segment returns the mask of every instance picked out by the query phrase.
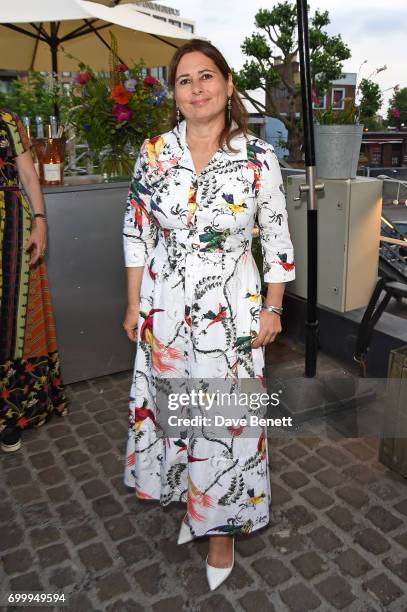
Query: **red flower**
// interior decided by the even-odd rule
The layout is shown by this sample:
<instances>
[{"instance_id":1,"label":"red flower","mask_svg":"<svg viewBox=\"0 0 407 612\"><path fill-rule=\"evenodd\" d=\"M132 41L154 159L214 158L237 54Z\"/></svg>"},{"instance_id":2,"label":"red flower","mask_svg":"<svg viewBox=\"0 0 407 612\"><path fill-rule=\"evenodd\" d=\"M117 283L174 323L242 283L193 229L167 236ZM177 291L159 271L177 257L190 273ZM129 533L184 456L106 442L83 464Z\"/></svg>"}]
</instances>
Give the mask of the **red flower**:
<instances>
[{"instance_id":1,"label":"red flower","mask_svg":"<svg viewBox=\"0 0 407 612\"><path fill-rule=\"evenodd\" d=\"M148 75L143 79L143 83L144 85L149 87L153 87L158 81L154 76Z\"/></svg>"},{"instance_id":2,"label":"red flower","mask_svg":"<svg viewBox=\"0 0 407 612\"><path fill-rule=\"evenodd\" d=\"M30 372L34 370L35 369L35 365L31 363L27 363L25 366L24 371L26 372Z\"/></svg>"},{"instance_id":3,"label":"red flower","mask_svg":"<svg viewBox=\"0 0 407 612\"><path fill-rule=\"evenodd\" d=\"M91 78L91 74L87 72L82 72L84 73L78 73L76 77L76 83L80 85L85 85Z\"/></svg>"},{"instance_id":4,"label":"red flower","mask_svg":"<svg viewBox=\"0 0 407 612\"><path fill-rule=\"evenodd\" d=\"M6 166L6 162L4 161L5 160L0 158L0 169L2 169Z\"/></svg>"},{"instance_id":5,"label":"red flower","mask_svg":"<svg viewBox=\"0 0 407 612\"><path fill-rule=\"evenodd\" d=\"M25 417L21 417L16 421L16 425L21 428L22 428L26 427L29 422L27 418Z\"/></svg>"},{"instance_id":6,"label":"red flower","mask_svg":"<svg viewBox=\"0 0 407 612\"><path fill-rule=\"evenodd\" d=\"M56 386L60 386L61 384L61 380L60 378L56 378L52 380L53 385Z\"/></svg>"},{"instance_id":7,"label":"red flower","mask_svg":"<svg viewBox=\"0 0 407 612\"><path fill-rule=\"evenodd\" d=\"M392 107L394 108L391 108L391 113L394 118L400 118L401 114L400 110L396 107Z\"/></svg>"},{"instance_id":8,"label":"red flower","mask_svg":"<svg viewBox=\"0 0 407 612\"><path fill-rule=\"evenodd\" d=\"M113 107L112 112L117 122L119 123L130 120L132 118L133 114L130 108L124 105L123 105L118 104Z\"/></svg>"},{"instance_id":9,"label":"red flower","mask_svg":"<svg viewBox=\"0 0 407 612\"><path fill-rule=\"evenodd\" d=\"M3 398L7 398L9 397L11 393L10 390L6 389L4 389L0 391L0 397Z\"/></svg>"},{"instance_id":10,"label":"red flower","mask_svg":"<svg viewBox=\"0 0 407 612\"><path fill-rule=\"evenodd\" d=\"M111 98L120 105L124 105L128 103L131 98L131 93L125 89L125 87L121 84L113 86L111 94Z\"/></svg>"},{"instance_id":11,"label":"red flower","mask_svg":"<svg viewBox=\"0 0 407 612\"><path fill-rule=\"evenodd\" d=\"M122 63L121 63L117 65L116 64L115 71L118 72L126 72L128 70L128 66L126 64Z\"/></svg>"}]
</instances>

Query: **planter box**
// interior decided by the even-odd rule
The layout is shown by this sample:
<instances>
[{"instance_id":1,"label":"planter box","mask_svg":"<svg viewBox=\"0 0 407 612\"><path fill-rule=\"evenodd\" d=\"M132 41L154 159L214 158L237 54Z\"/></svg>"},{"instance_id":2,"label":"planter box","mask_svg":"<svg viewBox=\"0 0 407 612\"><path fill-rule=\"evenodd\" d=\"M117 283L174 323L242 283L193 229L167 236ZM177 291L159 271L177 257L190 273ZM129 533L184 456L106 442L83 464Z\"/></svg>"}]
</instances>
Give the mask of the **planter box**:
<instances>
[{"instance_id":1,"label":"planter box","mask_svg":"<svg viewBox=\"0 0 407 612\"><path fill-rule=\"evenodd\" d=\"M390 352L387 387L387 402L384 409L383 422L383 436L380 443L379 452L379 461L394 471L400 474L404 477L407 477L407 344Z\"/></svg>"},{"instance_id":2,"label":"planter box","mask_svg":"<svg viewBox=\"0 0 407 612\"><path fill-rule=\"evenodd\" d=\"M315 152L316 158L316 170L318 178L325 179L348 179L356 178L357 169L362 139L363 129L363 125L355 124L349 125L314 125Z\"/></svg>"}]
</instances>

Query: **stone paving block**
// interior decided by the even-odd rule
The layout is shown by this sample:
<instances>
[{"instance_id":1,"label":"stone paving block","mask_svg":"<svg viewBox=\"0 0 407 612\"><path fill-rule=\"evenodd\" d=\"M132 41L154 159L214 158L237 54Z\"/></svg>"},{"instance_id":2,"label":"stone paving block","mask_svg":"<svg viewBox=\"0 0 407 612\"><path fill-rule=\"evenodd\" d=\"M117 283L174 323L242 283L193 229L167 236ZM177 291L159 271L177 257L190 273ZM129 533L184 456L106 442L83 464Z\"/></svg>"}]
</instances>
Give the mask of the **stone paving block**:
<instances>
[{"instance_id":1,"label":"stone paving block","mask_svg":"<svg viewBox=\"0 0 407 612\"><path fill-rule=\"evenodd\" d=\"M367 518L374 523L377 528L386 533L395 529L404 523L403 521L397 517L381 506L372 506L366 514Z\"/></svg>"},{"instance_id":2,"label":"stone paving block","mask_svg":"<svg viewBox=\"0 0 407 612\"><path fill-rule=\"evenodd\" d=\"M105 608L106 612L145 612L145 608L133 599L127 599L125 600L121 599L116 601ZM170 612L170 609L167 611Z\"/></svg>"},{"instance_id":3,"label":"stone paving block","mask_svg":"<svg viewBox=\"0 0 407 612\"><path fill-rule=\"evenodd\" d=\"M280 451L290 459L293 461L298 461L296 460L300 459L306 455L307 453L303 446L302 446L298 443L294 443L286 446L280 449Z\"/></svg>"},{"instance_id":4,"label":"stone paving block","mask_svg":"<svg viewBox=\"0 0 407 612\"><path fill-rule=\"evenodd\" d=\"M71 488L65 484L60 486L47 489L47 493L51 501L56 504L69 500L73 497L73 492Z\"/></svg>"},{"instance_id":5,"label":"stone paving block","mask_svg":"<svg viewBox=\"0 0 407 612\"><path fill-rule=\"evenodd\" d=\"M343 470L343 473L347 476L352 480L356 480L363 485L371 483L377 481L378 473L370 467L368 470L365 464L358 463L350 466Z\"/></svg>"},{"instance_id":6,"label":"stone paving block","mask_svg":"<svg viewBox=\"0 0 407 612\"><path fill-rule=\"evenodd\" d=\"M315 585L318 590L324 598L336 608L342 610L350 606L355 599L349 584L343 577L337 576L329 576Z\"/></svg>"},{"instance_id":7,"label":"stone paving block","mask_svg":"<svg viewBox=\"0 0 407 612\"><path fill-rule=\"evenodd\" d=\"M15 453L11 453L6 456L2 456L2 469L7 470L13 469L21 466L25 463L23 454Z\"/></svg>"},{"instance_id":8,"label":"stone paving block","mask_svg":"<svg viewBox=\"0 0 407 612\"><path fill-rule=\"evenodd\" d=\"M106 485L104 481L97 479L93 479L95 480L88 481L81 486L82 491L87 499L92 499L106 495L109 493L109 489Z\"/></svg>"},{"instance_id":9,"label":"stone paving block","mask_svg":"<svg viewBox=\"0 0 407 612\"><path fill-rule=\"evenodd\" d=\"M301 443L310 449L313 450L319 446L322 442L322 438L321 438L317 436L301 436Z\"/></svg>"},{"instance_id":10,"label":"stone paving block","mask_svg":"<svg viewBox=\"0 0 407 612\"><path fill-rule=\"evenodd\" d=\"M68 435L72 433L72 429L69 422L71 418L71 416L68 421L64 423L60 423L53 425L47 424L47 434L50 439L54 440L58 438L61 438Z\"/></svg>"},{"instance_id":11,"label":"stone paving block","mask_svg":"<svg viewBox=\"0 0 407 612\"><path fill-rule=\"evenodd\" d=\"M103 425L103 429L108 438L114 440L121 440L126 439L127 428L124 424L122 425L115 420L114 422L108 422Z\"/></svg>"},{"instance_id":12,"label":"stone paving block","mask_svg":"<svg viewBox=\"0 0 407 612\"><path fill-rule=\"evenodd\" d=\"M20 504L25 505L29 504L32 502L40 500L43 498L43 492L41 488L36 481L33 480L30 484L18 488L14 490L14 494L13 496L16 502Z\"/></svg>"},{"instance_id":13,"label":"stone paving block","mask_svg":"<svg viewBox=\"0 0 407 612\"><path fill-rule=\"evenodd\" d=\"M366 550L376 555L380 554L386 551L390 548L390 544L388 539L384 537L377 530L370 528L366 528L356 533L353 540Z\"/></svg>"},{"instance_id":14,"label":"stone paving block","mask_svg":"<svg viewBox=\"0 0 407 612\"><path fill-rule=\"evenodd\" d=\"M42 568L46 568L52 566L62 563L70 558L69 553L65 545L61 543L56 543L58 544L53 544L44 548L37 550L39 561Z\"/></svg>"},{"instance_id":15,"label":"stone paving block","mask_svg":"<svg viewBox=\"0 0 407 612\"><path fill-rule=\"evenodd\" d=\"M341 484L346 480L346 476L334 469L330 467L320 471L313 476L324 486L330 488L335 487Z\"/></svg>"},{"instance_id":16,"label":"stone paving block","mask_svg":"<svg viewBox=\"0 0 407 612\"><path fill-rule=\"evenodd\" d=\"M79 545L97 536L98 534L94 528L89 525L85 524L73 527L66 530L68 536L74 545Z\"/></svg>"},{"instance_id":17,"label":"stone paving block","mask_svg":"<svg viewBox=\"0 0 407 612\"><path fill-rule=\"evenodd\" d=\"M292 489L297 489L304 486L309 483L309 479L299 470L291 471L284 472L281 476L282 480Z\"/></svg>"},{"instance_id":18,"label":"stone paving block","mask_svg":"<svg viewBox=\"0 0 407 612\"><path fill-rule=\"evenodd\" d=\"M305 506L298 504L284 510L283 514L285 515L289 522L297 528L304 526L310 523L316 519L315 514L309 512Z\"/></svg>"},{"instance_id":19,"label":"stone paving block","mask_svg":"<svg viewBox=\"0 0 407 612\"><path fill-rule=\"evenodd\" d=\"M307 540L305 536L299 533L286 529L279 532L274 533L269 536L269 541L273 548L284 554L288 553L297 552L301 552L305 549L307 544Z\"/></svg>"},{"instance_id":20,"label":"stone paving block","mask_svg":"<svg viewBox=\"0 0 407 612\"><path fill-rule=\"evenodd\" d=\"M387 482L383 481L379 481L370 484L368 488L373 493L383 501L386 502L394 499L400 495L400 491L393 486Z\"/></svg>"},{"instance_id":21,"label":"stone paving block","mask_svg":"<svg viewBox=\"0 0 407 612\"><path fill-rule=\"evenodd\" d=\"M105 410L98 412L97 416L97 420L99 424L104 424L111 423L112 429L113 427L114 429L117 424L117 417L116 412L109 407ZM104 430L105 426L103 425ZM114 423L110 422L114 421Z\"/></svg>"},{"instance_id":22,"label":"stone paving block","mask_svg":"<svg viewBox=\"0 0 407 612\"><path fill-rule=\"evenodd\" d=\"M407 498L397 504L394 505L394 507L397 511L406 516L407 516Z\"/></svg>"},{"instance_id":23,"label":"stone paving block","mask_svg":"<svg viewBox=\"0 0 407 612\"><path fill-rule=\"evenodd\" d=\"M92 506L95 513L101 518L105 518L113 516L119 514L123 512L123 508L119 502L111 495L106 495L97 499L92 502Z\"/></svg>"},{"instance_id":24,"label":"stone paving block","mask_svg":"<svg viewBox=\"0 0 407 612\"><path fill-rule=\"evenodd\" d=\"M25 447L25 451L29 453L32 457L33 456L38 453L43 451L50 446L50 440L46 438L37 439L29 441L25 439L23 433L23 442ZM30 463L32 458L30 457Z\"/></svg>"},{"instance_id":25,"label":"stone paving block","mask_svg":"<svg viewBox=\"0 0 407 612\"><path fill-rule=\"evenodd\" d=\"M1 534L0 539L0 551L4 551L18 547L21 543L23 539L24 533L23 529L16 523L10 521L6 527L0 529Z\"/></svg>"},{"instance_id":26,"label":"stone paving block","mask_svg":"<svg viewBox=\"0 0 407 612\"><path fill-rule=\"evenodd\" d=\"M162 573L160 563L157 562L142 569L135 572L133 575L135 579L140 586L144 593L148 594L153 595L160 592L160 580Z\"/></svg>"},{"instance_id":27,"label":"stone paving block","mask_svg":"<svg viewBox=\"0 0 407 612\"><path fill-rule=\"evenodd\" d=\"M326 513L331 519L335 524L345 531L350 531L356 524L353 518L353 514L346 507L340 506L336 506L326 511Z\"/></svg>"},{"instance_id":28,"label":"stone paving block","mask_svg":"<svg viewBox=\"0 0 407 612\"><path fill-rule=\"evenodd\" d=\"M96 542L88 545L78 550L79 557L87 570L98 571L111 567L113 562L106 548L102 542Z\"/></svg>"},{"instance_id":29,"label":"stone paving block","mask_svg":"<svg viewBox=\"0 0 407 612\"><path fill-rule=\"evenodd\" d=\"M26 572L32 568L33 560L30 549L21 548L13 552L2 555L2 559L4 570L7 574L22 573Z\"/></svg>"},{"instance_id":30,"label":"stone paving block","mask_svg":"<svg viewBox=\"0 0 407 612\"><path fill-rule=\"evenodd\" d=\"M172 597L168 597L152 605L153 612L164 612L179 611L183 610L184 602L183 598L180 596L176 596Z\"/></svg>"},{"instance_id":31,"label":"stone paving block","mask_svg":"<svg viewBox=\"0 0 407 612\"><path fill-rule=\"evenodd\" d=\"M31 482L33 478L31 471L26 467L22 470L20 466L19 468L13 468L7 472L6 480L6 484L9 486L16 487L27 484Z\"/></svg>"},{"instance_id":32,"label":"stone paving block","mask_svg":"<svg viewBox=\"0 0 407 612\"><path fill-rule=\"evenodd\" d=\"M56 507L56 510L60 518L61 525L65 526L74 523L81 523L85 521L87 517L87 514L83 508L77 500L72 500Z\"/></svg>"},{"instance_id":33,"label":"stone paving block","mask_svg":"<svg viewBox=\"0 0 407 612\"><path fill-rule=\"evenodd\" d=\"M66 479L67 475L63 470L56 466L52 466L39 472L38 475L38 479L43 483L48 486L53 486L61 483Z\"/></svg>"},{"instance_id":34,"label":"stone paving block","mask_svg":"<svg viewBox=\"0 0 407 612\"><path fill-rule=\"evenodd\" d=\"M280 590L279 593L282 600L287 606L290 612L303 612L317 609L320 605L321 601L308 587L301 583L300 584L296 584L284 590Z\"/></svg>"},{"instance_id":35,"label":"stone paving block","mask_svg":"<svg viewBox=\"0 0 407 612\"><path fill-rule=\"evenodd\" d=\"M131 590L131 587L123 572L116 571L106 575L106 574L96 580L96 587L98 599L102 602L124 594Z\"/></svg>"},{"instance_id":36,"label":"stone paving block","mask_svg":"<svg viewBox=\"0 0 407 612\"><path fill-rule=\"evenodd\" d=\"M27 527L35 527L53 518L53 514L51 512L49 503L44 502L39 502L23 507L22 509L22 513Z\"/></svg>"},{"instance_id":37,"label":"stone paving block","mask_svg":"<svg viewBox=\"0 0 407 612\"><path fill-rule=\"evenodd\" d=\"M135 529L127 516L120 516L105 521L104 525L111 539L115 541L130 537L130 536L134 535Z\"/></svg>"},{"instance_id":38,"label":"stone paving block","mask_svg":"<svg viewBox=\"0 0 407 612\"><path fill-rule=\"evenodd\" d=\"M98 462L101 466L105 475L109 477L118 476L116 475L123 474L124 470L124 459L120 460L120 461L115 457L110 454L105 456L98 457Z\"/></svg>"},{"instance_id":39,"label":"stone paving block","mask_svg":"<svg viewBox=\"0 0 407 612\"><path fill-rule=\"evenodd\" d=\"M49 526L41 527L35 528L30 531L29 535L35 549L36 548L41 547L61 539L62 535L55 527Z\"/></svg>"},{"instance_id":40,"label":"stone paving block","mask_svg":"<svg viewBox=\"0 0 407 612\"><path fill-rule=\"evenodd\" d=\"M43 586L40 579L39 575L35 570L30 572L10 579L10 591L16 592L29 591L43 591Z\"/></svg>"},{"instance_id":41,"label":"stone paving block","mask_svg":"<svg viewBox=\"0 0 407 612\"><path fill-rule=\"evenodd\" d=\"M11 517L13 516L13 508L10 502L0 502L0 523L7 522L9 522Z\"/></svg>"},{"instance_id":42,"label":"stone paving block","mask_svg":"<svg viewBox=\"0 0 407 612\"><path fill-rule=\"evenodd\" d=\"M331 496L326 493L319 487L312 486L314 487L309 487L300 491L300 495L304 497L311 505L318 509L326 508L332 504L334 500Z\"/></svg>"},{"instance_id":43,"label":"stone paving block","mask_svg":"<svg viewBox=\"0 0 407 612\"><path fill-rule=\"evenodd\" d=\"M275 607L268 599L263 590L248 591L244 596L239 599L239 602L244 610L247 612L259 611L277 612Z\"/></svg>"},{"instance_id":44,"label":"stone paving block","mask_svg":"<svg viewBox=\"0 0 407 612\"><path fill-rule=\"evenodd\" d=\"M90 436L94 436L94 435L99 433L100 432L99 427L98 429L93 421L90 421L80 425L76 428L76 435L82 439L82 440Z\"/></svg>"},{"instance_id":45,"label":"stone paving block","mask_svg":"<svg viewBox=\"0 0 407 612\"><path fill-rule=\"evenodd\" d=\"M117 545L118 552L123 559L126 565L130 566L135 563L141 560L146 559L151 557L152 555L151 549L143 539L139 537L135 537L128 540L126 540Z\"/></svg>"},{"instance_id":46,"label":"stone paving block","mask_svg":"<svg viewBox=\"0 0 407 612\"><path fill-rule=\"evenodd\" d=\"M311 579L321 573L325 568L323 559L315 552L307 552L291 560L291 562L296 569L307 579Z\"/></svg>"},{"instance_id":47,"label":"stone paving block","mask_svg":"<svg viewBox=\"0 0 407 612\"><path fill-rule=\"evenodd\" d=\"M73 467L86 462L90 459L89 455L85 453L80 450L71 450L62 454L62 457L69 467Z\"/></svg>"},{"instance_id":48,"label":"stone paving block","mask_svg":"<svg viewBox=\"0 0 407 612\"><path fill-rule=\"evenodd\" d=\"M312 474L321 469L324 465L326 464L317 457L313 455L309 455L309 456L302 460L298 462L298 467L306 473L308 474Z\"/></svg>"},{"instance_id":49,"label":"stone paving block","mask_svg":"<svg viewBox=\"0 0 407 612\"><path fill-rule=\"evenodd\" d=\"M112 478L110 482L119 495L123 496L127 496L134 497L134 490L132 490L124 484L122 475L121 475L114 478Z\"/></svg>"},{"instance_id":50,"label":"stone paving block","mask_svg":"<svg viewBox=\"0 0 407 612\"><path fill-rule=\"evenodd\" d=\"M348 455L344 453L337 448L327 445L319 448L315 451L320 457L331 463L336 467L341 468L345 465L349 463L351 459Z\"/></svg>"},{"instance_id":51,"label":"stone paving block","mask_svg":"<svg viewBox=\"0 0 407 612\"><path fill-rule=\"evenodd\" d=\"M403 533L402 534L393 536L393 537L403 548L407 549L407 531Z\"/></svg>"},{"instance_id":52,"label":"stone paving block","mask_svg":"<svg viewBox=\"0 0 407 612\"><path fill-rule=\"evenodd\" d=\"M91 422L91 417L85 412L78 412L74 414L70 414L69 419L71 425L76 426L83 425L81 424Z\"/></svg>"},{"instance_id":53,"label":"stone paving block","mask_svg":"<svg viewBox=\"0 0 407 612\"><path fill-rule=\"evenodd\" d=\"M228 578L227 585L229 591L234 592L234 591L252 586L256 586L253 583L253 579L241 564L235 561L234 567L232 573ZM246 561L244 565L247 565Z\"/></svg>"},{"instance_id":54,"label":"stone paving block","mask_svg":"<svg viewBox=\"0 0 407 612\"><path fill-rule=\"evenodd\" d=\"M273 588L289 579L293 573L278 559L271 557L265 557L257 560L252 563L253 568L267 584Z\"/></svg>"},{"instance_id":55,"label":"stone paving block","mask_svg":"<svg viewBox=\"0 0 407 612\"><path fill-rule=\"evenodd\" d=\"M234 608L227 600L223 595L215 594L200 602L200 612L234 612Z\"/></svg>"},{"instance_id":56,"label":"stone paving block","mask_svg":"<svg viewBox=\"0 0 407 612\"><path fill-rule=\"evenodd\" d=\"M68 596L69 612L100 612L100 607L95 607L92 603L87 594L83 592L79 593L73 593ZM66 608L62 608L63 611Z\"/></svg>"},{"instance_id":57,"label":"stone paving block","mask_svg":"<svg viewBox=\"0 0 407 612\"><path fill-rule=\"evenodd\" d=\"M354 486L347 485L337 489L336 494L342 499L349 504L359 509L363 506L368 503L369 499L368 495L362 491Z\"/></svg>"},{"instance_id":58,"label":"stone paving block","mask_svg":"<svg viewBox=\"0 0 407 612\"><path fill-rule=\"evenodd\" d=\"M207 595L208 591L208 586L206 580L204 564L204 559L206 556L206 551L202 561L202 562L199 566L191 564L187 564L178 566L176 572L176 578L179 583L182 584L190 602L194 602L199 597Z\"/></svg>"},{"instance_id":59,"label":"stone paving block","mask_svg":"<svg viewBox=\"0 0 407 612\"><path fill-rule=\"evenodd\" d=\"M106 453L110 450L112 445L104 434L97 434L99 435L94 435L84 440L84 443L87 448L92 456L102 453Z\"/></svg>"},{"instance_id":60,"label":"stone paving block","mask_svg":"<svg viewBox=\"0 0 407 612\"><path fill-rule=\"evenodd\" d=\"M333 531L324 526L318 526L308 533L308 536L316 547L320 550L326 552L330 552L341 546L342 544L341 540L337 537Z\"/></svg>"},{"instance_id":61,"label":"stone paving block","mask_svg":"<svg viewBox=\"0 0 407 612\"><path fill-rule=\"evenodd\" d=\"M343 446L346 450L352 453L355 457L361 461L367 461L372 459L377 456L377 452L370 447L365 445L361 439L346 441Z\"/></svg>"},{"instance_id":62,"label":"stone paving block","mask_svg":"<svg viewBox=\"0 0 407 612\"><path fill-rule=\"evenodd\" d=\"M383 564L401 579L405 582L407 582L407 558L394 555L386 558L382 560Z\"/></svg>"},{"instance_id":63,"label":"stone paving block","mask_svg":"<svg viewBox=\"0 0 407 612\"><path fill-rule=\"evenodd\" d=\"M372 569L372 565L368 562L366 558L361 556L360 554L353 549L348 549L338 554L335 558L335 561L344 573L349 575L355 578L359 578L361 576L365 574Z\"/></svg>"},{"instance_id":64,"label":"stone paving block","mask_svg":"<svg viewBox=\"0 0 407 612\"><path fill-rule=\"evenodd\" d=\"M51 573L49 579L50 583L57 589L62 590L69 586L74 584L77 580L77 576L72 567L68 566L69 567L62 567L54 569Z\"/></svg>"},{"instance_id":65,"label":"stone paving block","mask_svg":"<svg viewBox=\"0 0 407 612\"><path fill-rule=\"evenodd\" d=\"M367 592L373 594L380 602L383 606L387 606L398 599L403 594L400 588L383 573L379 574L379 575L364 582L362 586Z\"/></svg>"},{"instance_id":66,"label":"stone paving block","mask_svg":"<svg viewBox=\"0 0 407 612\"><path fill-rule=\"evenodd\" d=\"M57 447L60 452L77 449L78 447L79 441L76 437L72 435L69 435L64 437L56 439L54 442L55 446Z\"/></svg>"},{"instance_id":67,"label":"stone paving block","mask_svg":"<svg viewBox=\"0 0 407 612\"><path fill-rule=\"evenodd\" d=\"M70 471L73 477L79 482L90 479L90 478L95 477L95 469L91 463L84 463L71 469Z\"/></svg>"},{"instance_id":68,"label":"stone paving block","mask_svg":"<svg viewBox=\"0 0 407 612\"><path fill-rule=\"evenodd\" d=\"M256 554L265 548L265 543L262 537L258 534L254 535L240 538L235 538L235 547L239 554L243 557L250 557Z\"/></svg>"},{"instance_id":69,"label":"stone paving block","mask_svg":"<svg viewBox=\"0 0 407 612\"><path fill-rule=\"evenodd\" d=\"M182 546L177 545L175 538L170 539L166 538L160 540L157 545L157 549L160 551L164 558L169 564L174 563L181 563L191 560L190 547L184 545Z\"/></svg>"},{"instance_id":70,"label":"stone paving block","mask_svg":"<svg viewBox=\"0 0 407 612\"><path fill-rule=\"evenodd\" d=\"M45 452L41 452L30 457L30 461L33 466L38 470L52 466L55 462L54 456L52 452L47 451Z\"/></svg>"},{"instance_id":71,"label":"stone paving block","mask_svg":"<svg viewBox=\"0 0 407 612\"><path fill-rule=\"evenodd\" d=\"M275 507L284 504L292 499L292 497L290 493L286 491L283 487L279 486L276 482L271 482L271 486L272 506Z\"/></svg>"}]
</instances>

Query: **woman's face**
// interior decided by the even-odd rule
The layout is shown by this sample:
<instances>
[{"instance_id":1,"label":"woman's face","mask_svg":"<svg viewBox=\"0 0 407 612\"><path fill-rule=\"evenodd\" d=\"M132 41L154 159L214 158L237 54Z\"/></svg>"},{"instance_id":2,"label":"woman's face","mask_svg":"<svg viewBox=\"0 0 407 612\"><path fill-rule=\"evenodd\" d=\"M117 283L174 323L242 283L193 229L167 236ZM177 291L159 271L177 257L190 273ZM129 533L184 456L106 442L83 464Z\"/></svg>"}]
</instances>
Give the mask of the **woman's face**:
<instances>
[{"instance_id":1,"label":"woman's face","mask_svg":"<svg viewBox=\"0 0 407 612\"><path fill-rule=\"evenodd\" d=\"M223 114L227 103L227 98L232 95L233 89L231 74L226 81L214 62L203 53L195 51L186 54L181 58L176 71L174 94L177 105L185 119L192 122L205 122L212 119L218 115Z\"/></svg>"}]
</instances>

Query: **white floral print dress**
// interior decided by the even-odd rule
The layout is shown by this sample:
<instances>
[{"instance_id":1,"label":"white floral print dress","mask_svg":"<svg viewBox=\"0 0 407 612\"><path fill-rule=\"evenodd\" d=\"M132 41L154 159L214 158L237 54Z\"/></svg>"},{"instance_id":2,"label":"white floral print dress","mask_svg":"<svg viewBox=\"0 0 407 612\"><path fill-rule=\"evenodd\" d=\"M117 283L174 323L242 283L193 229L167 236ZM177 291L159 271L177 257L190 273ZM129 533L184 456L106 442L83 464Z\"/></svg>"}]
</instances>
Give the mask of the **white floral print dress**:
<instances>
[{"instance_id":1,"label":"white floral print dress","mask_svg":"<svg viewBox=\"0 0 407 612\"><path fill-rule=\"evenodd\" d=\"M186 140L186 124L185 120L171 131L144 142L137 160L126 206L123 232L125 263L127 267L145 266L140 291L140 312L134 373L130 394L128 443L124 481L141 499L159 499L163 506L173 501L186 501L187 520L194 536L253 532L269 523L270 488L266 431L260 427L257 436L244 437L241 427L230 428L228 437L209 436L202 427L199 435L185 431L175 438L164 434L157 417L156 386L171 379L231 380L263 377L264 347L253 349L251 343L259 329L261 279L251 252L252 230L256 220L260 233L264 264L263 271L265 283L292 281L295 277L293 248L289 233L282 177L277 158L271 145L253 136L238 135L230 142L236 153L218 150L201 173L197 176Z\"/></svg>"}]
</instances>

